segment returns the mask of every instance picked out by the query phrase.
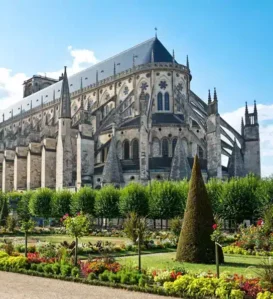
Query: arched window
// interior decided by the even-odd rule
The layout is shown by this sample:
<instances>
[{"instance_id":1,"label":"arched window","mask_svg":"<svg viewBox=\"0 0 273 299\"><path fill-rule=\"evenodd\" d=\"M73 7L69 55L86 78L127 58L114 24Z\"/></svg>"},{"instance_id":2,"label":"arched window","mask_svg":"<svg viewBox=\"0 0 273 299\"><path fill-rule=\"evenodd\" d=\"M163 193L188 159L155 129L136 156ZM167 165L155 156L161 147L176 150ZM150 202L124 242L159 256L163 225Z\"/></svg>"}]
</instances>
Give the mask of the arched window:
<instances>
[{"instance_id":1,"label":"arched window","mask_svg":"<svg viewBox=\"0 0 273 299\"><path fill-rule=\"evenodd\" d=\"M169 151L168 147L169 143L168 145L168 141L167 139L163 139L162 142L162 156L164 157L168 157Z\"/></svg>"},{"instance_id":2,"label":"arched window","mask_svg":"<svg viewBox=\"0 0 273 299\"><path fill-rule=\"evenodd\" d=\"M148 101L150 96L149 95L147 92L145 95L145 100Z\"/></svg>"},{"instance_id":3,"label":"arched window","mask_svg":"<svg viewBox=\"0 0 273 299\"><path fill-rule=\"evenodd\" d=\"M172 143L172 155L174 155L175 148L177 143L177 138L173 138Z\"/></svg>"},{"instance_id":4,"label":"arched window","mask_svg":"<svg viewBox=\"0 0 273 299\"><path fill-rule=\"evenodd\" d=\"M104 163L105 161L105 149L103 148L101 152L101 162Z\"/></svg>"},{"instance_id":5,"label":"arched window","mask_svg":"<svg viewBox=\"0 0 273 299\"><path fill-rule=\"evenodd\" d=\"M198 146L198 155L200 159L203 159L204 157L204 152L201 146Z\"/></svg>"},{"instance_id":6,"label":"arched window","mask_svg":"<svg viewBox=\"0 0 273 299\"><path fill-rule=\"evenodd\" d=\"M155 157L160 157L161 150L160 147L160 140L157 138L153 138L152 143L152 156Z\"/></svg>"},{"instance_id":7,"label":"arched window","mask_svg":"<svg viewBox=\"0 0 273 299\"><path fill-rule=\"evenodd\" d=\"M123 158L125 159L129 159L130 157L130 148L129 141L127 140L125 140L123 144Z\"/></svg>"},{"instance_id":8,"label":"arched window","mask_svg":"<svg viewBox=\"0 0 273 299\"><path fill-rule=\"evenodd\" d=\"M170 109L169 94L167 91L164 96L164 105L165 111L169 111Z\"/></svg>"},{"instance_id":9,"label":"arched window","mask_svg":"<svg viewBox=\"0 0 273 299\"><path fill-rule=\"evenodd\" d=\"M159 92L157 96L157 101L158 111L162 111L163 109L163 97L161 92Z\"/></svg>"},{"instance_id":10,"label":"arched window","mask_svg":"<svg viewBox=\"0 0 273 299\"><path fill-rule=\"evenodd\" d=\"M138 159L139 157L139 143L137 139L134 139L132 143L132 158L134 159Z\"/></svg>"}]
</instances>

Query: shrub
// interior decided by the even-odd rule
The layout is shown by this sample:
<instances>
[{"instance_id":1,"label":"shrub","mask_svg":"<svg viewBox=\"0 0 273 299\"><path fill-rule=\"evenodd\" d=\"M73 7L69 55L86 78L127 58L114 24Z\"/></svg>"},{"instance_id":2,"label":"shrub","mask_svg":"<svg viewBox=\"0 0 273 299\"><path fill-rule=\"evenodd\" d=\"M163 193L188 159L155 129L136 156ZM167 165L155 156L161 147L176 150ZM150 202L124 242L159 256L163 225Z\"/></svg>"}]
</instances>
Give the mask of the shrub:
<instances>
[{"instance_id":1,"label":"shrub","mask_svg":"<svg viewBox=\"0 0 273 299\"><path fill-rule=\"evenodd\" d=\"M98 276L99 280L104 281L109 281L109 277L108 277L110 273L108 270L106 270L102 273L98 275L100 276Z\"/></svg>"},{"instance_id":2,"label":"shrub","mask_svg":"<svg viewBox=\"0 0 273 299\"><path fill-rule=\"evenodd\" d=\"M38 265L34 263L30 265L30 269L34 271L37 271L37 267Z\"/></svg>"},{"instance_id":3,"label":"shrub","mask_svg":"<svg viewBox=\"0 0 273 299\"><path fill-rule=\"evenodd\" d=\"M57 275L60 274L60 264L59 263L56 263L52 264L52 267L53 273Z\"/></svg>"},{"instance_id":4,"label":"shrub","mask_svg":"<svg viewBox=\"0 0 273 299\"><path fill-rule=\"evenodd\" d=\"M66 277L70 275L72 267L69 265L67 264L63 264L65 265L61 265L61 275Z\"/></svg>"},{"instance_id":5,"label":"shrub","mask_svg":"<svg viewBox=\"0 0 273 299\"><path fill-rule=\"evenodd\" d=\"M48 274L53 273L54 273L52 268L52 264L45 264L43 268L44 272Z\"/></svg>"},{"instance_id":6,"label":"shrub","mask_svg":"<svg viewBox=\"0 0 273 299\"><path fill-rule=\"evenodd\" d=\"M29 207L30 211L33 216L42 217L47 219L51 216L52 212L51 207L52 203L53 191L47 188L41 188L37 190L32 194L32 195L29 202Z\"/></svg>"},{"instance_id":7,"label":"shrub","mask_svg":"<svg viewBox=\"0 0 273 299\"><path fill-rule=\"evenodd\" d=\"M146 219L142 217L140 217L134 212L130 212L132 213L128 214L127 218L124 223L124 231L128 238L130 238L133 242L135 245L137 239L140 238L140 243L142 244L144 239L146 228L147 230L146 223Z\"/></svg>"},{"instance_id":8,"label":"shrub","mask_svg":"<svg viewBox=\"0 0 273 299\"><path fill-rule=\"evenodd\" d=\"M3 247L5 251L8 255L12 255L12 254L14 251L14 246L11 240L10 242L9 239L7 242L5 239L4 247Z\"/></svg>"},{"instance_id":9,"label":"shrub","mask_svg":"<svg viewBox=\"0 0 273 299\"><path fill-rule=\"evenodd\" d=\"M22 269L26 269L27 265L27 260L25 257L19 256L14 256L2 255L2 257L0 257L0 266L1 268L10 269L17 269L15 270Z\"/></svg>"},{"instance_id":10,"label":"shrub","mask_svg":"<svg viewBox=\"0 0 273 299\"><path fill-rule=\"evenodd\" d=\"M8 231L13 232L14 232L16 225L17 225L17 221L15 217L11 215L10 215L7 217L6 224Z\"/></svg>"},{"instance_id":11,"label":"shrub","mask_svg":"<svg viewBox=\"0 0 273 299\"><path fill-rule=\"evenodd\" d=\"M180 261L203 263L213 263L215 260L215 249L213 241L211 239L211 234L214 232L212 227L214 223L213 214L211 204L208 198L206 189L201 172L199 161L197 156L195 156L190 184L190 188L187 201L186 210L184 216L183 224L178 244L176 259ZM219 249L220 253L219 260L223 263L223 254L221 249Z\"/></svg>"},{"instance_id":12,"label":"shrub","mask_svg":"<svg viewBox=\"0 0 273 299\"><path fill-rule=\"evenodd\" d=\"M79 191L73 194L71 204L71 213L75 216L77 212L81 212L85 214L94 215L94 210L95 198L96 194L94 190L89 187L83 187L79 189Z\"/></svg>"},{"instance_id":13,"label":"shrub","mask_svg":"<svg viewBox=\"0 0 273 299\"><path fill-rule=\"evenodd\" d=\"M66 214L70 214L70 209L72 198L72 193L68 190L63 190L59 191L56 191L52 199L52 211L54 216L59 218Z\"/></svg>"},{"instance_id":14,"label":"shrub","mask_svg":"<svg viewBox=\"0 0 273 299\"><path fill-rule=\"evenodd\" d=\"M89 272L87 279L89 280L93 280L97 279L97 277L95 273L91 272L90 274Z\"/></svg>"},{"instance_id":15,"label":"shrub","mask_svg":"<svg viewBox=\"0 0 273 299\"><path fill-rule=\"evenodd\" d=\"M181 231L182 225L182 219L179 218L179 217L175 217L177 218L172 219L170 223L170 228L173 233L176 237L179 237Z\"/></svg>"},{"instance_id":16,"label":"shrub","mask_svg":"<svg viewBox=\"0 0 273 299\"><path fill-rule=\"evenodd\" d=\"M80 271L78 267L73 267L71 271L71 276L75 277L79 277L80 273Z\"/></svg>"}]
</instances>

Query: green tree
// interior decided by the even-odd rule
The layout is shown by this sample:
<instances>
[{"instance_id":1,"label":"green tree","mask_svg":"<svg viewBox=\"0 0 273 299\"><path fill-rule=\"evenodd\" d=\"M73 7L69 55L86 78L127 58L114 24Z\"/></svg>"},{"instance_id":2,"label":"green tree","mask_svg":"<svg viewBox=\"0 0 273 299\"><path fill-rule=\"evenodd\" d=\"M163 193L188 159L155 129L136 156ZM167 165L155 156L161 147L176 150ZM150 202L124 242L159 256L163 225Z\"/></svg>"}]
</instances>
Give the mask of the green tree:
<instances>
[{"instance_id":1,"label":"green tree","mask_svg":"<svg viewBox=\"0 0 273 299\"><path fill-rule=\"evenodd\" d=\"M96 193L95 210L96 215L99 217L109 219L119 217L119 208L120 190L115 188L111 185L104 187Z\"/></svg>"},{"instance_id":2,"label":"green tree","mask_svg":"<svg viewBox=\"0 0 273 299\"><path fill-rule=\"evenodd\" d=\"M248 175L247 177L241 178L232 178L228 183L224 184L221 209L220 208L220 214L221 218L233 221L236 225L242 223L244 219L254 220L259 215L260 200L256 192L259 185L259 179L253 175Z\"/></svg>"},{"instance_id":3,"label":"green tree","mask_svg":"<svg viewBox=\"0 0 273 299\"><path fill-rule=\"evenodd\" d=\"M41 217L47 219L51 216L52 212L51 208L52 204L53 191L48 188L42 188L37 190L33 193L33 194L30 199L29 206L30 211L32 216Z\"/></svg>"},{"instance_id":4,"label":"green tree","mask_svg":"<svg viewBox=\"0 0 273 299\"><path fill-rule=\"evenodd\" d=\"M195 155L190 184L189 191L183 223L179 239L176 257L177 260L182 262L211 263L215 262L215 247L211 237L213 230L214 219L211 204L207 194L206 188L203 179L198 157ZM223 254L221 250L220 261L223 261Z\"/></svg>"},{"instance_id":5,"label":"green tree","mask_svg":"<svg viewBox=\"0 0 273 299\"><path fill-rule=\"evenodd\" d=\"M165 182L153 181L149 199L149 203L150 215L153 219L161 219L161 229L162 227L162 219L170 219L180 215L183 213L183 206L181 200L181 195L179 191L178 186L175 182L163 181Z\"/></svg>"},{"instance_id":6,"label":"green tree","mask_svg":"<svg viewBox=\"0 0 273 299\"><path fill-rule=\"evenodd\" d=\"M64 216L64 222L63 222L67 232L69 235L75 238L75 256L74 263L76 267L77 265L78 243L78 239L88 234L89 230L90 224L89 218L86 215L78 213L79 214L74 217L66 216Z\"/></svg>"},{"instance_id":7,"label":"green tree","mask_svg":"<svg viewBox=\"0 0 273 299\"><path fill-rule=\"evenodd\" d=\"M213 213L215 214L219 214L221 209L222 199L224 186L226 183L221 181L221 180L214 178L213 178L209 180L209 181L206 185L207 193L212 205Z\"/></svg>"},{"instance_id":8,"label":"green tree","mask_svg":"<svg viewBox=\"0 0 273 299\"><path fill-rule=\"evenodd\" d=\"M7 219L9 215L9 209L7 200L4 196L2 199L2 203L0 215L0 225L5 227L7 223Z\"/></svg>"},{"instance_id":9,"label":"green tree","mask_svg":"<svg viewBox=\"0 0 273 299\"><path fill-rule=\"evenodd\" d=\"M70 208L72 200L72 193L68 190L62 190L54 193L52 200L52 208L53 214L54 216L59 218L65 215L66 214L70 214Z\"/></svg>"},{"instance_id":10,"label":"green tree","mask_svg":"<svg viewBox=\"0 0 273 299\"><path fill-rule=\"evenodd\" d=\"M6 193L6 198L9 204L10 213L11 212L17 210L18 204L18 203L21 199L23 195L23 193L21 192L16 191L13 191Z\"/></svg>"},{"instance_id":11,"label":"green tree","mask_svg":"<svg viewBox=\"0 0 273 299\"><path fill-rule=\"evenodd\" d=\"M94 208L96 193L94 190L89 187L82 187L77 192L73 194L71 204L71 213L75 216L77 212L81 212L85 214L94 215Z\"/></svg>"},{"instance_id":12,"label":"green tree","mask_svg":"<svg viewBox=\"0 0 273 299\"><path fill-rule=\"evenodd\" d=\"M124 216L131 212L135 212L138 216L147 216L149 212L149 208L148 193L145 187L139 184L133 183L131 183L121 190L121 194L120 198L119 207L121 214Z\"/></svg>"},{"instance_id":13,"label":"green tree","mask_svg":"<svg viewBox=\"0 0 273 299\"><path fill-rule=\"evenodd\" d=\"M31 216L30 210L29 207L29 203L31 198L33 194L33 191L26 191L28 192L24 192L21 198L18 203L17 208L17 212L19 219L23 221L27 221L30 220Z\"/></svg>"},{"instance_id":14,"label":"green tree","mask_svg":"<svg viewBox=\"0 0 273 299\"><path fill-rule=\"evenodd\" d=\"M21 223L21 229L25 234L25 257L27 257L28 241L28 234L34 229L35 223L33 220L29 219L27 220L22 220Z\"/></svg>"},{"instance_id":15,"label":"green tree","mask_svg":"<svg viewBox=\"0 0 273 299\"><path fill-rule=\"evenodd\" d=\"M145 234L147 228L146 223L146 218L144 217L140 217L134 212L132 212L128 214L126 219L124 222L124 231L127 237L132 240L132 241L135 245L137 242L138 237L139 239L140 244L142 244L144 240Z\"/></svg>"}]
</instances>

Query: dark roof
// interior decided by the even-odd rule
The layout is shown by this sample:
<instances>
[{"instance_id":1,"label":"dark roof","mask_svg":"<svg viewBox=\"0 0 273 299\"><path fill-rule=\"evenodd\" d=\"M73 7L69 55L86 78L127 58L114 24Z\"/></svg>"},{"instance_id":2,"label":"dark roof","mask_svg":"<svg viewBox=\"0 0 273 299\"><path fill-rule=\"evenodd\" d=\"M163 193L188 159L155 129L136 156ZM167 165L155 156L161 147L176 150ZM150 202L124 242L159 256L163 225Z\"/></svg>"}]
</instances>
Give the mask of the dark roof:
<instances>
[{"instance_id":1,"label":"dark roof","mask_svg":"<svg viewBox=\"0 0 273 299\"><path fill-rule=\"evenodd\" d=\"M131 69L133 66L133 56L136 56L135 61L135 66L151 63L152 51L154 52L154 62L172 62L172 56L157 38L152 38L108 59L98 63L80 72L73 75L68 78L70 93L93 84L96 83L97 76L99 81L114 75L114 62L116 65L116 74ZM11 116L9 112L13 107L14 116L20 113L19 109L22 105L23 112L30 109L29 104L31 100L33 109L41 104L41 99L43 96L43 104L53 101L53 94L58 99L60 95L62 84L62 80L29 96L18 102L4 111L6 120Z\"/></svg>"},{"instance_id":2,"label":"dark roof","mask_svg":"<svg viewBox=\"0 0 273 299\"><path fill-rule=\"evenodd\" d=\"M176 114L166 113L157 113L152 115L152 123L155 124L180 124L184 122L184 116L180 114Z\"/></svg>"},{"instance_id":3,"label":"dark roof","mask_svg":"<svg viewBox=\"0 0 273 299\"><path fill-rule=\"evenodd\" d=\"M131 118L125 121L118 127L123 128L134 126L140 126L140 116L135 116L137 117Z\"/></svg>"}]
</instances>

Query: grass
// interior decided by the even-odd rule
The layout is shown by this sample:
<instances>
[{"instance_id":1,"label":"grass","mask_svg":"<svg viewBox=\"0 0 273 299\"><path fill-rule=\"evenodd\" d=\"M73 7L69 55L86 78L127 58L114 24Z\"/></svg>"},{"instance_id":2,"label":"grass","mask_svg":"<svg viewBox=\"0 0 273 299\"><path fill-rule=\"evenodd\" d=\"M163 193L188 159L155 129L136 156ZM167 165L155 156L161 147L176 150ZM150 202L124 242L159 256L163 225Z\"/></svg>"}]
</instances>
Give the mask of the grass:
<instances>
[{"instance_id":1,"label":"grass","mask_svg":"<svg viewBox=\"0 0 273 299\"><path fill-rule=\"evenodd\" d=\"M198 264L184 263L182 264L175 261L175 252L171 253L162 253L150 255L142 256L142 268L170 269L174 267L183 265L186 270L196 273L210 271L214 273L216 272L216 265ZM225 255L225 264L220 266L220 272L227 271L231 273L236 273L240 275L248 275L256 277L259 276L259 272L262 268L263 257L234 255ZM117 261L124 265L129 264L133 264L137 265L138 261L138 255L133 257L123 257L117 259Z\"/></svg>"}]
</instances>

